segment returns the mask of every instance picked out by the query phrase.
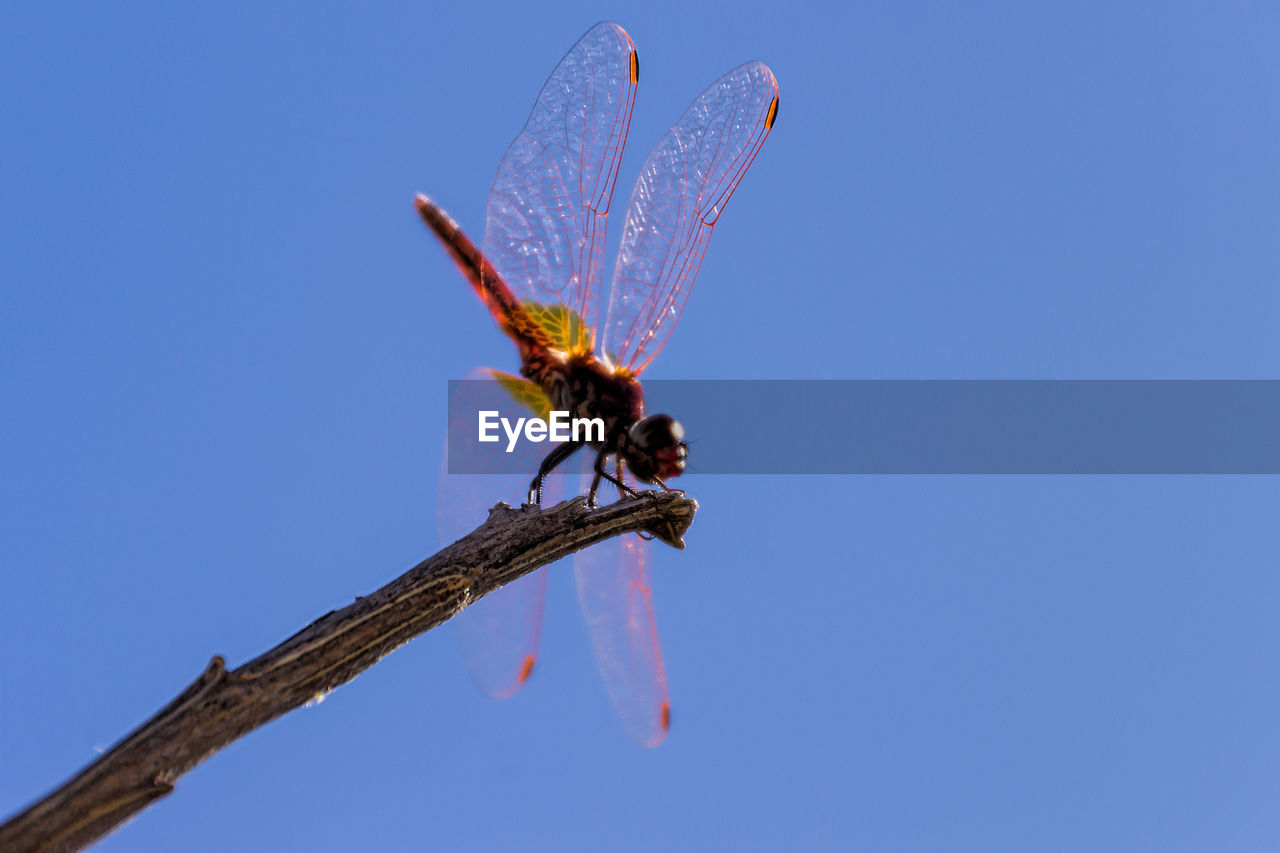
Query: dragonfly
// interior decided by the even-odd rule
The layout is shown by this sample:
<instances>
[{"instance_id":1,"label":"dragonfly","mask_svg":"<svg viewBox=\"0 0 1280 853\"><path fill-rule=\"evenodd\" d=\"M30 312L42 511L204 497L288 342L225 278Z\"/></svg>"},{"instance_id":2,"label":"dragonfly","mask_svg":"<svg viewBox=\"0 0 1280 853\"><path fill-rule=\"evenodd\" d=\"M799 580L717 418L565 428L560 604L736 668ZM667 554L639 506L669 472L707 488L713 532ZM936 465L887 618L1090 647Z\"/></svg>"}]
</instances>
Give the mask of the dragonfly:
<instances>
[{"instance_id":1,"label":"dragonfly","mask_svg":"<svg viewBox=\"0 0 1280 853\"><path fill-rule=\"evenodd\" d=\"M630 198L603 323L597 325L607 219L631 120L640 70L631 37L619 25L604 21L588 30L559 62L543 86L526 123L503 156L489 194L484 242L478 248L436 202L419 194L415 206L520 355L520 376L482 368L468 376L496 379L510 396L543 418L552 409L605 421L604 440L561 442L545 457L527 491L531 505L557 498L566 478L550 474L579 450L590 449L582 481L593 507L603 484L626 497L649 485L663 489L687 467L688 449L680 423L668 414L646 414L640 376L666 342L682 313L715 225L777 119L779 94L774 73L762 62L748 62L728 72L700 93L648 156ZM671 712L650 590L648 539L632 534L597 544L573 556L578 598L606 689L629 735L643 746L658 746L669 731ZM513 694L530 678L537 656L548 569L544 567L478 601L454 619L467 668L480 691L498 699ZM452 541L483 519L492 478L449 474L442 473L439 522L442 541Z\"/></svg>"}]
</instances>

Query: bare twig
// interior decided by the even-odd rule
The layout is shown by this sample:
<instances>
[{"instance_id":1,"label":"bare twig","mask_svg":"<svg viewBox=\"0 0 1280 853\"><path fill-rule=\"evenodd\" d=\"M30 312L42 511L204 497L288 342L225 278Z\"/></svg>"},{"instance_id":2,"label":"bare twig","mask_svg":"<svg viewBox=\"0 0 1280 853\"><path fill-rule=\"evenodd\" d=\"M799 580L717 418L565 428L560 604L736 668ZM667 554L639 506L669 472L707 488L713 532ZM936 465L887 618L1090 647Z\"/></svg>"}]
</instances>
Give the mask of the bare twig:
<instances>
[{"instance_id":1,"label":"bare twig","mask_svg":"<svg viewBox=\"0 0 1280 853\"><path fill-rule=\"evenodd\" d=\"M221 656L215 657L197 680L160 712L62 786L0 826L0 851L78 851L103 836L151 803L173 791L177 778L213 753L252 730L350 680L405 642L446 620L477 599L539 567L602 540L629 532L645 531L678 548L696 510L696 503L678 493L648 493L591 511L580 497L544 511L527 507L516 511L499 503L483 526L373 593L320 618L268 652L230 672Z\"/></svg>"}]
</instances>

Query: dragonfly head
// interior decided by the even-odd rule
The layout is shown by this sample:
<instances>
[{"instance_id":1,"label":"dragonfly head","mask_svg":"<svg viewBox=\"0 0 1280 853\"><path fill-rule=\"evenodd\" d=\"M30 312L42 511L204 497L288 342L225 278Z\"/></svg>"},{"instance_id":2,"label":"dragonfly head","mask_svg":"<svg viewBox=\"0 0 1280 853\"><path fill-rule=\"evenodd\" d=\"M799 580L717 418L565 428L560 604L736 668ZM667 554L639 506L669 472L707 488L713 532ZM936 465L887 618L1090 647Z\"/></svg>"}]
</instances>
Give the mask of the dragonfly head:
<instances>
[{"instance_id":1,"label":"dragonfly head","mask_svg":"<svg viewBox=\"0 0 1280 853\"><path fill-rule=\"evenodd\" d=\"M683 426L668 414L653 414L638 420L628 431L629 437L627 459L628 470L641 482L652 482L677 477L684 471L687 455Z\"/></svg>"}]
</instances>

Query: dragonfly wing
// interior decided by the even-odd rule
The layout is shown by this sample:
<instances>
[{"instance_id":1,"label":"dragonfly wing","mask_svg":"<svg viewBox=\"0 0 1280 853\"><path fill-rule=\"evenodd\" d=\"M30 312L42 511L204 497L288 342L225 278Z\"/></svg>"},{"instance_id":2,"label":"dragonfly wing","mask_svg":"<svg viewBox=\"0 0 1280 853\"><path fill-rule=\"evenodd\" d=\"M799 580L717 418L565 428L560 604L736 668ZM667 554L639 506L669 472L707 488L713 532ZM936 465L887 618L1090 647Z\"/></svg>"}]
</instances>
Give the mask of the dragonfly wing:
<instances>
[{"instance_id":1,"label":"dragonfly wing","mask_svg":"<svg viewBox=\"0 0 1280 853\"><path fill-rule=\"evenodd\" d=\"M670 717L667 688L649 583L649 542L632 533L597 544L575 555L574 570L580 605L590 634L596 658L608 693L629 735L643 747L658 746L666 738ZM635 487L628 476L625 481Z\"/></svg>"},{"instance_id":2,"label":"dragonfly wing","mask_svg":"<svg viewBox=\"0 0 1280 853\"><path fill-rule=\"evenodd\" d=\"M519 299L568 307L591 329L594 323L607 215L630 122L638 76L638 65L632 40L621 27L605 21L589 29L567 53L544 84L526 124L503 156L489 198L483 252Z\"/></svg>"},{"instance_id":3,"label":"dragonfly wing","mask_svg":"<svg viewBox=\"0 0 1280 853\"><path fill-rule=\"evenodd\" d=\"M493 698L505 698L516 692L528 678L537 659L548 569L545 567L491 593L459 613L452 621L466 667L473 681L482 693ZM447 445L441 473L438 507L438 525L441 545L451 544L486 520L490 508L500 500L517 503L527 495L529 477L524 475L482 474L449 474L449 449ZM469 381L502 377L503 384L526 382L491 369L476 369L467 374ZM564 490L562 476L548 479L547 488ZM528 382L525 390L535 406L537 387ZM547 494L543 501L560 501L556 494ZM465 406L450 406L450 412L463 412ZM463 452L461 448L453 448L454 453Z\"/></svg>"},{"instance_id":4,"label":"dragonfly wing","mask_svg":"<svg viewBox=\"0 0 1280 853\"><path fill-rule=\"evenodd\" d=\"M767 137L778 111L778 86L770 69L761 62L749 62L727 73L700 94L650 154L632 194L618 255L600 352L611 362L639 373L657 353L676 324L701 263L708 240L720 214Z\"/></svg>"}]
</instances>

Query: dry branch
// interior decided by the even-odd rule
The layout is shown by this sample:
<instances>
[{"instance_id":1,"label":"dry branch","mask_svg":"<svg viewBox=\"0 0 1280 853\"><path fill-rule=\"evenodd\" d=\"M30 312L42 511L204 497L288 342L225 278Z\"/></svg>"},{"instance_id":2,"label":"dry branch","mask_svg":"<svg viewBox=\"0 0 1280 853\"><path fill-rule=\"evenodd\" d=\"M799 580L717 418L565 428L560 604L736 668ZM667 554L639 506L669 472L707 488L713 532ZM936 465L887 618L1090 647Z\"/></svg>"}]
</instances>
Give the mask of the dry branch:
<instances>
[{"instance_id":1,"label":"dry branch","mask_svg":"<svg viewBox=\"0 0 1280 853\"><path fill-rule=\"evenodd\" d=\"M516 510L499 503L483 526L368 596L320 618L274 648L231 672L220 656L215 657L200 677L165 708L62 786L0 826L0 849L7 852L81 850L171 791L180 776L213 753L252 730L350 680L404 643L446 620L477 599L539 567L602 540L629 532L645 531L678 548L696 510L696 503L678 493L650 493L590 511L581 497L546 510L529 507Z\"/></svg>"}]
</instances>

